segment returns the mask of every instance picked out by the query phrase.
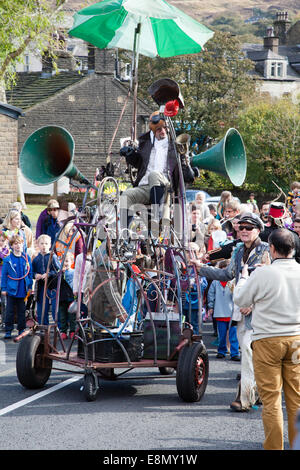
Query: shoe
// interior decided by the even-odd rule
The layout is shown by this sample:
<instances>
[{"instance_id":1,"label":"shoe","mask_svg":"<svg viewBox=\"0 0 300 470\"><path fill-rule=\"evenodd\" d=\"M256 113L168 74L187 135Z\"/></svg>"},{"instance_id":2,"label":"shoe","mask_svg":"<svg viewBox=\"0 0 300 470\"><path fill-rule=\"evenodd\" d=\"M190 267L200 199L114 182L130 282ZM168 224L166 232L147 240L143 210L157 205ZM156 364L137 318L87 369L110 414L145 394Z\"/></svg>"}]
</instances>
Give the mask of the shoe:
<instances>
[{"instance_id":1,"label":"shoe","mask_svg":"<svg viewBox=\"0 0 300 470\"><path fill-rule=\"evenodd\" d=\"M216 358L219 359L225 358L225 355L220 353L217 353Z\"/></svg>"},{"instance_id":2,"label":"shoe","mask_svg":"<svg viewBox=\"0 0 300 470\"><path fill-rule=\"evenodd\" d=\"M248 412L249 410L249 408L243 407L240 401L239 400L235 400L237 401L232 402L230 406L231 409L236 412Z\"/></svg>"},{"instance_id":3,"label":"shoe","mask_svg":"<svg viewBox=\"0 0 300 470\"><path fill-rule=\"evenodd\" d=\"M241 360L240 356L234 356L230 358L230 360L238 362L242 361Z\"/></svg>"},{"instance_id":4,"label":"shoe","mask_svg":"<svg viewBox=\"0 0 300 470\"><path fill-rule=\"evenodd\" d=\"M6 332L4 336L4 339L11 339L12 337L11 332Z\"/></svg>"},{"instance_id":5,"label":"shoe","mask_svg":"<svg viewBox=\"0 0 300 470\"><path fill-rule=\"evenodd\" d=\"M69 334L69 338L72 339L74 338L75 334L76 333L72 332Z\"/></svg>"},{"instance_id":6,"label":"shoe","mask_svg":"<svg viewBox=\"0 0 300 470\"><path fill-rule=\"evenodd\" d=\"M62 340L66 340L68 338L66 333L61 333L61 338Z\"/></svg>"}]
</instances>

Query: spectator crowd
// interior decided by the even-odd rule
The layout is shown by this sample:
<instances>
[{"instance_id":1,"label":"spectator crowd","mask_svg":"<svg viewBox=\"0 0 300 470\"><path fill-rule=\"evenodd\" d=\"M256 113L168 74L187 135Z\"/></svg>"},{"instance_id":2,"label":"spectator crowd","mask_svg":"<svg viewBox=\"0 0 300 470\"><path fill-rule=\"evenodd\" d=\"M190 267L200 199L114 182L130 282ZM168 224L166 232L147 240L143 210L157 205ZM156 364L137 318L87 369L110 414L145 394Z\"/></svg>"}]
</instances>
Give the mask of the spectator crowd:
<instances>
[{"instance_id":1,"label":"spectator crowd","mask_svg":"<svg viewBox=\"0 0 300 470\"><path fill-rule=\"evenodd\" d=\"M223 191L218 204L206 204L201 190L188 206L189 228L189 245L186 256L186 269L190 270L191 288L184 293L183 310L185 321L191 324L195 334L199 334L199 308L201 315L200 322L211 323L215 334L216 358L221 361L228 359L242 364L237 393L229 407L235 412L247 412L261 403L267 407L269 397L265 394L264 384L260 380L261 394L258 390L253 362L252 344L253 334L252 316L257 300L254 293L249 305L241 300L241 294L234 296L240 283L262 265L270 267L274 254L282 254L279 241L274 236L275 231L287 233L289 246L288 257L300 264L300 182L293 182L285 202L268 201L258 204L252 192L245 203L241 203L230 191ZM11 339L16 322L19 336L26 328L26 316L31 308L36 305L36 322L47 325L51 321L49 313L58 325L62 339L75 338L75 313L70 307L79 294L79 283L83 252L83 241L72 221L62 227L62 220L75 214L77 208L70 202L64 212L56 200L50 199L38 218L34 234L32 221L24 214L20 203L14 203L4 219L0 228L1 321L5 339ZM299 294L293 292L296 308L295 315L291 321L296 321L295 327L290 330L282 326L282 336L288 330L292 336L300 336L300 307ZM291 423L295 416L295 402L300 406L300 389L298 388L291 399L295 401L289 409L289 431L291 447L295 435ZM82 315L86 315L87 311L82 291ZM298 266L291 265L296 277L300 275ZM58 284L57 275L62 266L63 274ZM267 441L276 447L276 440L272 437ZM199 276L194 277L194 268L198 270ZM299 371L299 366L297 371L289 371L291 376ZM271 254L269 240L273 240ZM274 275L272 271L266 271L266 275Z\"/></svg>"}]
</instances>

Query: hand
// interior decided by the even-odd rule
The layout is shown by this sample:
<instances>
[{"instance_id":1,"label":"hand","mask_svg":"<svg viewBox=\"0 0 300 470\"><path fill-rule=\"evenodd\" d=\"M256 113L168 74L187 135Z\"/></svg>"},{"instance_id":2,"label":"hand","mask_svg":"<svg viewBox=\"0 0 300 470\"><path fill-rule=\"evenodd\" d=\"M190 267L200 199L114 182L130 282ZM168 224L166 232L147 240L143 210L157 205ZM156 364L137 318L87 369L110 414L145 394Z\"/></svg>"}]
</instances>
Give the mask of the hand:
<instances>
[{"instance_id":1,"label":"hand","mask_svg":"<svg viewBox=\"0 0 300 470\"><path fill-rule=\"evenodd\" d=\"M240 308L240 310L241 314L245 315L249 315L252 311L252 307L249 307L245 308Z\"/></svg>"},{"instance_id":2,"label":"hand","mask_svg":"<svg viewBox=\"0 0 300 470\"><path fill-rule=\"evenodd\" d=\"M200 260L192 258L190 259L190 263L195 265L197 269L198 268L200 268L204 265L203 264Z\"/></svg>"},{"instance_id":3,"label":"hand","mask_svg":"<svg viewBox=\"0 0 300 470\"><path fill-rule=\"evenodd\" d=\"M209 317L212 317L213 315L214 309L208 309L207 313Z\"/></svg>"}]
</instances>

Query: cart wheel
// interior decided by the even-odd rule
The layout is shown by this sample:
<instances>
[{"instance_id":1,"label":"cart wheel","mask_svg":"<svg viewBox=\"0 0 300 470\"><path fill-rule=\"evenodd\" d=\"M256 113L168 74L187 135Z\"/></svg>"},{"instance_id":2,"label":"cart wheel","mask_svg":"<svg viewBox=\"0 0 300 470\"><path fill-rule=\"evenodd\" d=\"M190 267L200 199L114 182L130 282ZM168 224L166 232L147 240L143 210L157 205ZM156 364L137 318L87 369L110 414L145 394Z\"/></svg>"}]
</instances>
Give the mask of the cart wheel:
<instances>
[{"instance_id":1,"label":"cart wheel","mask_svg":"<svg viewBox=\"0 0 300 470\"><path fill-rule=\"evenodd\" d=\"M107 224L113 223L116 219L116 207L118 207L119 201L119 189L118 184L114 178L110 177L105 177L102 181L98 190L97 199L97 204L100 216L104 217Z\"/></svg>"},{"instance_id":2,"label":"cart wheel","mask_svg":"<svg viewBox=\"0 0 300 470\"><path fill-rule=\"evenodd\" d=\"M96 375L93 373L86 373L84 377L84 394L87 401L95 401L96 399L97 394L98 390L98 381Z\"/></svg>"},{"instance_id":3,"label":"cart wheel","mask_svg":"<svg viewBox=\"0 0 300 470\"><path fill-rule=\"evenodd\" d=\"M159 367L159 372L163 375L172 375L174 373L175 369L171 367Z\"/></svg>"},{"instance_id":4,"label":"cart wheel","mask_svg":"<svg viewBox=\"0 0 300 470\"><path fill-rule=\"evenodd\" d=\"M52 360L46 357L43 358L44 349L44 345L40 336L36 335L27 335L22 340L19 345L16 357L16 369L19 382L25 387L31 389L42 388L46 383L51 373L52 365Z\"/></svg>"},{"instance_id":5,"label":"cart wheel","mask_svg":"<svg viewBox=\"0 0 300 470\"><path fill-rule=\"evenodd\" d=\"M187 402L195 402L200 400L204 394L208 381L209 365L207 352L202 342L197 342L189 346L185 346L181 351L179 355L177 369L176 380L177 390L180 397Z\"/></svg>"}]
</instances>

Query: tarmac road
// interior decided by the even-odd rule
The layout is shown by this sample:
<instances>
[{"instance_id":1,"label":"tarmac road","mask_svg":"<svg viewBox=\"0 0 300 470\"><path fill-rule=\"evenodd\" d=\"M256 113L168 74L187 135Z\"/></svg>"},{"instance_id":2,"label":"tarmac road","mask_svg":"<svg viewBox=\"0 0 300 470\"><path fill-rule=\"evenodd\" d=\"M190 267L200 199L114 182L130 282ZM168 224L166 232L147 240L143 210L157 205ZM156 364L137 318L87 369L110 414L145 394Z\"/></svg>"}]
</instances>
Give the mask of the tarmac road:
<instances>
[{"instance_id":1,"label":"tarmac road","mask_svg":"<svg viewBox=\"0 0 300 470\"><path fill-rule=\"evenodd\" d=\"M15 358L18 345L12 341L5 342L0 332L0 411L1 429L0 450L123 450L170 451L178 452L208 450L261 450L264 437L260 407L247 413L238 413L231 411L229 406L235 395L240 364L226 359L215 359L216 347L211 344L215 339L212 334L212 324L205 324L203 330L203 338L209 354L210 364L210 371L207 389L201 401L196 403L184 403L177 395L175 376L162 377L156 369L135 369L116 381L101 381L101 387L95 402L87 402L81 390L83 382L82 375L54 370L43 390L26 390L19 384L15 370ZM140 380L134 380L132 376L138 376ZM288 449L287 434L285 448ZM60 365L56 362L55 367Z\"/></svg>"}]
</instances>

